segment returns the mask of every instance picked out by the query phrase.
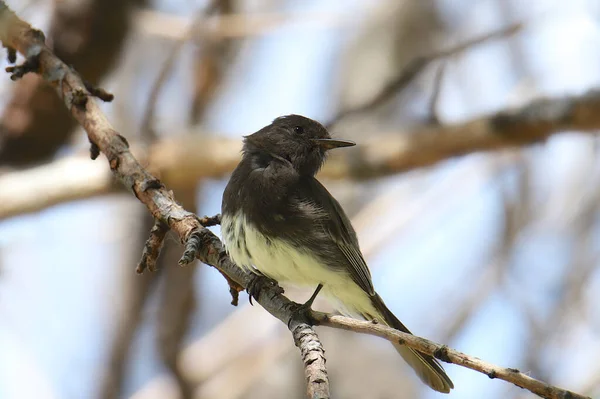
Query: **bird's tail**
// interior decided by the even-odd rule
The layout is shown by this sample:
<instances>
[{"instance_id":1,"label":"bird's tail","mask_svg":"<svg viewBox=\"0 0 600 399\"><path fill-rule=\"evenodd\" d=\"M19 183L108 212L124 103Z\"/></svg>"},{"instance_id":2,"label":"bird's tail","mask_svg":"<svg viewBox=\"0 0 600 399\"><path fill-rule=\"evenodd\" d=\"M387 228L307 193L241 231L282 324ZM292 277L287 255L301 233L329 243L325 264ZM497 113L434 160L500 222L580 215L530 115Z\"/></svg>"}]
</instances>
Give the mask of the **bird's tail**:
<instances>
[{"instance_id":1,"label":"bird's tail","mask_svg":"<svg viewBox=\"0 0 600 399\"><path fill-rule=\"evenodd\" d=\"M449 393L454 386L452 382L438 361L429 355L423 354L404 345L397 344L393 344L396 349L407 363L411 366L416 373L423 382L436 391L444 393ZM411 334L411 333L386 306L379 295L375 294L371 299L372 304L379 314L376 318L384 321L388 326L403 332ZM362 315L367 318L372 319L372 315Z\"/></svg>"}]
</instances>

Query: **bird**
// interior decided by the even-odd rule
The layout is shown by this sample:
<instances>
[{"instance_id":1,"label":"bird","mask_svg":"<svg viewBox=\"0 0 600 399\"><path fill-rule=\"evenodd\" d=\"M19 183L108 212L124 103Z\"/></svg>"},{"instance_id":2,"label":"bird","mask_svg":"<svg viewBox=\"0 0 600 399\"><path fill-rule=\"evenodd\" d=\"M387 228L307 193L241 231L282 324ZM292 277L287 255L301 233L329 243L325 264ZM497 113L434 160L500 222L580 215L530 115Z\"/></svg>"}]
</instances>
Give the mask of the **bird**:
<instances>
[{"instance_id":1,"label":"bird","mask_svg":"<svg viewBox=\"0 0 600 399\"><path fill-rule=\"evenodd\" d=\"M355 231L340 204L315 177L331 149L354 146L353 141L334 139L321 123L300 115L289 115L276 118L268 125L254 133L244 137L241 160L233 172L223 193L221 215L221 231L227 254L238 267L277 282L302 287L317 287L310 301L321 291L342 314L378 322L406 333L411 332L387 307L374 288L370 271L361 252ZM404 345L392 344L423 382L435 391L447 393L455 386L437 360Z\"/></svg>"}]
</instances>

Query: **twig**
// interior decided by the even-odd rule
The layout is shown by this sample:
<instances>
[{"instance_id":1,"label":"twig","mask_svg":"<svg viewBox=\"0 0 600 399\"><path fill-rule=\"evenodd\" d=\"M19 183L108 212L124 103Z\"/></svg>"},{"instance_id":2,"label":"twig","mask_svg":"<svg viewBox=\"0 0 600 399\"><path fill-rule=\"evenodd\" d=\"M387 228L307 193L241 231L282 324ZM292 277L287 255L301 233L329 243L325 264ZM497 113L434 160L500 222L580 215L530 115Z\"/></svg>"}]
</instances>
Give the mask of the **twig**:
<instances>
[{"instance_id":1,"label":"twig","mask_svg":"<svg viewBox=\"0 0 600 399\"><path fill-rule=\"evenodd\" d=\"M168 227L161 221L157 219L154 224L150 232L150 235L146 242L142 253L142 257L136 269L137 274L143 273L147 269L152 272L156 271L156 263L163 245L165 237L168 231Z\"/></svg>"},{"instance_id":2,"label":"twig","mask_svg":"<svg viewBox=\"0 0 600 399\"><path fill-rule=\"evenodd\" d=\"M242 292L245 288L227 275L226 273L220 270L218 270L223 277L224 277L228 284L229 288L229 291L232 299L233 300L229 303L234 306L238 306L239 302L239 292Z\"/></svg>"},{"instance_id":3,"label":"twig","mask_svg":"<svg viewBox=\"0 0 600 399\"><path fill-rule=\"evenodd\" d=\"M157 139L157 135L153 128L154 116L156 104L161 90L163 86L170 74L175 64L176 59L187 40L182 39L170 48L169 53L159 72L157 78L153 81L143 114L141 119L140 130L147 141L151 143Z\"/></svg>"},{"instance_id":4,"label":"twig","mask_svg":"<svg viewBox=\"0 0 600 399\"><path fill-rule=\"evenodd\" d=\"M316 322L320 325L381 337L391 342L396 342L430 355L444 362L458 365L485 374L491 379L500 379L511 383L546 399L562 399L566 398L579 399L591 399L579 394L550 385L523 374L518 369L500 367L477 358L423 338L399 331L378 323L357 320L341 316L334 316L318 312L312 312Z\"/></svg>"},{"instance_id":5,"label":"twig","mask_svg":"<svg viewBox=\"0 0 600 399\"><path fill-rule=\"evenodd\" d=\"M186 43L190 40L205 15L211 14L219 1L217 0L212 0L210 4L203 10L197 13L187 26L185 34L177 40L175 44L170 47L170 51L160 69L158 76L153 82L143 115L141 121L141 131L148 140L148 142L153 142L157 137L152 125L154 121L153 118L160 92L164 84L171 73L178 56Z\"/></svg>"},{"instance_id":6,"label":"twig","mask_svg":"<svg viewBox=\"0 0 600 399\"><path fill-rule=\"evenodd\" d=\"M207 110L208 106L213 100L223 82L228 68L234 64L232 57L234 50L234 40L219 37L209 32L200 32L199 36L202 41L202 45L197 47L193 62L193 94L191 107L189 115L189 120L192 125L197 125L204 117ZM237 3L233 0L218 0L213 2L211 13L216 15L223 16L233 14ZM195 25L203 26L200 22ZM198 42L197 38L194 42Z\"/></svg>"},{"instance_id":7,"label":"twig","mask_svg":"<svg viewBox=\"0 0 600 399\"><path fill-rule=\"evenodd\" d=\"M89 91L92 96L96 97L105 102L110 102L114 99L114 95L113 94L108 92L104 89L93 85L89 82L84 80L85 88Z\"/></svg>"},{"instance_id":8,"label":"twig","mask_svg":"<svg viewBox=\"0 0 600 399\"><path fill-rule=\"evenodd\" d=\"M332 120L326 126L331 127L347 116L370 111L375 109L382 105L401 91L419 74L434 61L452 56L462 52L468 49L490 41L516 34L524 27L523 23L517 23L507 27L464 42L444 50L416 58L410 62L399 74L399 75L388 83L379 94L369 101L362 105L342 111Z\"/></svg>"},{"instance_id":9,"label":"twig","mask_svg":"<svg viewBox=\"0 0 600 399\"><path fill-rule=\"evenodd\" d=\"M428 108L429 112L428 116L429 124L434 125L441 125L438 115L437 108L441 91L441 87L445 69L445 63L442 62L439 66L436 72L433 84L432 94L430 99Z\"/></svg>"},{"instance_id":10,"label":"twig","mask_svg":"<svg viewBox=\"0 0 600 399\"><path fill-rule=\"evenodd\" d=\"M218 225L221 223L221 214L217 214L211 217L207 216L203 216L205 217L199 219L201 225L205 227L209 227L213 226Z\"/></svg>"}]
</instances>

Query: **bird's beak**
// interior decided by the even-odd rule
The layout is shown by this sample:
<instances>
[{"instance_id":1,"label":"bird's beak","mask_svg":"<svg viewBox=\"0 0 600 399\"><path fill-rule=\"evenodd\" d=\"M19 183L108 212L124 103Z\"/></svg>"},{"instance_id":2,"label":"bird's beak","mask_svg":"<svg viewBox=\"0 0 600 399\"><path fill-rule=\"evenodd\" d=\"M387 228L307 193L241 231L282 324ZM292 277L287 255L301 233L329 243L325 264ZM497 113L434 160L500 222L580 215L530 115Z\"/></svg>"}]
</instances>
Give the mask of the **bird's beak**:
<instances>
[{"instance_id":1,"label":"bird's beak","mask_svg":"<svg viewBox=\"0 0 600 399\"><path fill-rule=\"evenodd\" d=\"M352 141L347 140L327 139L313 139L313 142L317 144L320 147L325 150L330 150L335 148L348 147L356 145L356 143Z\"/></svg>"}]
</instances>

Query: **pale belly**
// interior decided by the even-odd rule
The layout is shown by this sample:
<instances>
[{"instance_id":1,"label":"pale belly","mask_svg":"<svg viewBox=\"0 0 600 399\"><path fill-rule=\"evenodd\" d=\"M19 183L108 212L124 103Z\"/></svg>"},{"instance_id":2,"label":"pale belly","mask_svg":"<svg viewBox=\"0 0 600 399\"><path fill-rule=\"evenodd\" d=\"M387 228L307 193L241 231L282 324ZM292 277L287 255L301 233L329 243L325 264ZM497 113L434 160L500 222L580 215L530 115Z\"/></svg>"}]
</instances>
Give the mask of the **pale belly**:
<instances>
[{"instance_id":1,"label":"pale belly","mask_svg":"<svg viewBox=\"0 0 600 399\"><path fill-rule=\"evenodd\" d=\"M320 283L324 286L323 293L335 301L339 311L356 316L366 313L373 314L374 309L368 295L347 275L321 264L315 256L308 252L299 250L281 240L275 240L267 238L243 218L238 217L234 218L223 215L221 223L223 237L228 254L238 266L249 271L257 270L280 283L285 283L315 289Z\"/></svg>"}]
</instances>

